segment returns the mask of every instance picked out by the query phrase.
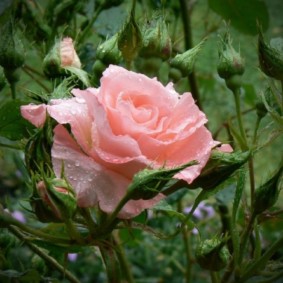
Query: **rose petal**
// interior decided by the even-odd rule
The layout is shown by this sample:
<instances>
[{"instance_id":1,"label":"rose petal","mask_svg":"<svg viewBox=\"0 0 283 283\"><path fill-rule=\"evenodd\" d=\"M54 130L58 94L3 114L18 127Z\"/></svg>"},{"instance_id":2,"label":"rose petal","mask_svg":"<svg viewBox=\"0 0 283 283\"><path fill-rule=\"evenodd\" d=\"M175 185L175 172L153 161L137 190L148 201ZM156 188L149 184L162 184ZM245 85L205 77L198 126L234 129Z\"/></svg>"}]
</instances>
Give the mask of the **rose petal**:
<instances>
[{"instance_id":1,"label":"rose petal","mask_svg":"<svg viewBox=\"0 0 283 283\"><path fill-rule=\"evenodd\" d=\"M63 163L64 165L64 172L67 179L75 190L79 206L84 207L88 207L96 205L98 203L100 207L104 212L109 213L113 212L115 208L124 196L125 196L130 180L115 172L108 170L84 154L65 128L59 124L54 130L54 143L52 149L52 161L55 173L59 178L61 174ZM119 213L118 217L123 218L131 218L137 215L145 209L152 206L160 200L164 196L160 194L156 197L148 201L141 200L128 202Z\"/></svg>"},{"instance_id":2,"label":"rose petal","mask_svg":"<svg viewBox=\"0 0 283 283\"><path fill-rule=\"evenodd\" d=\"M37 127L41 127L44 125L46 118L46 105L44 104L36 105L31 104L27 105L21 106L21 115L27 120L35 126Z\"/></svg>"},{"instance_id":3,"label":"rose petal","mask_svg":"<svg viewBox=\"0 0 283 283\"><path fill-rule=\"evenodd\" d=\"M49 105L47 109L51 117L55 119L59 123L63 124L67 124L67 123L71 125L72 132L74 136L79 144L84 150L84 151L88 152L92 146L92 139L91 132L92 122L91 117L87 116L88 111L88 107L85 101L81 100L81 101L76 98L66 99L51 100L51 105Z\"/></svg>"},{"instance_id":4,"label":"rose petal","mask_svg":"<svg viewBox=\"0 0 283 283\"><path fill-rule=\"evenodd\" d=\"M229 153L233 152L233 149L230 144L222 144L219 146L215 148L220 151L225 153Z\"/></svg>"}]
</instances>

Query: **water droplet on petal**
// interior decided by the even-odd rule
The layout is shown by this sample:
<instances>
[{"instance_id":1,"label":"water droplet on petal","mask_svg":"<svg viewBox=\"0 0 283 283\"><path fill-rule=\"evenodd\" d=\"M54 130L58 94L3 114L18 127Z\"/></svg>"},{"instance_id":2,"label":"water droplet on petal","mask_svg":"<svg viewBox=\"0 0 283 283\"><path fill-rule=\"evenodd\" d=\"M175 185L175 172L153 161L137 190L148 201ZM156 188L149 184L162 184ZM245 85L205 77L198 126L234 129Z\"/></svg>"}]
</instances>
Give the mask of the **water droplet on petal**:
<instances>
[{"instance_id":1,"label":"water droplet on petal","mask_svg":"<svg viewBox=\"0 0 283 283\"><path fill-rule=\"evenodd\" d=\"M81 104L82 104L86 103L85 99L80 97L76 97L75 101L76 99L76 103L77 102Z\"/></svg>"},{"instance_id":2,"label":"water droplet on petal","mask_svg":"<svg viewBox=\"0 0 283 283\"><path fill-rule=\"evenodd\" d=\"M80 165L79 161L76 161L75 164L76 167L80 166Z\"/></svg>"}]
</instances>

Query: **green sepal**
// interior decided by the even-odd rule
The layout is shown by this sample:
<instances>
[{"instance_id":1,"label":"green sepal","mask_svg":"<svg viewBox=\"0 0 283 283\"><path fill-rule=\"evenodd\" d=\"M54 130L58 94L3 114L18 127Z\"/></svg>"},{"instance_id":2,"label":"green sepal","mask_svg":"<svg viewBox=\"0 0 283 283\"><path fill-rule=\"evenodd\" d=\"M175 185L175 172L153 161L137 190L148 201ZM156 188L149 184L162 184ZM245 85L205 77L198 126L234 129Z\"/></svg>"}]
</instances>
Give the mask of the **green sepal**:
<instances>
[{"instance_id":1,"label":"green sepal","mask_svg":"<svg viewBox=\"0 0 283 283\"><path fill-rule=\"evenodd\" d=\"M126 62L132 62L138 53L138 52L142 46L142 41L143 41L141 32L139 27L135 19L134 12L134 7L133 5L129 19L125 24L122 29L118 35L118 47L121 52L123 57Z\"/></svg>"},{"instance_id":2,"label":"green sepal","mask_svg":"<svg viewBox=\"0 0 283 283\"><path fill-rule=\"evenodd\" d=\"M203 268L212 271L218 271L224 268L227 264L229 260L230 255L228 250L226 246L225 245L225 239L221 240L217 238L212 238L214 239L208 239L201 242L199 244L196 250L195 254L197 263Z\"/></svg>"},{"instance_id":3,"label":"green sepal","mask_svg":"<svg viewBox=\"0 0 283 283\"><path fill-rule=\"evenodd\" d=\"M231 80L227 83L229 84L234 83L239 83L231 79L234 77L238 78L244 73L245 67L244 61L242 58L239 52L236 52L232 45L232 40L228 32L226 32L221 40L221 46L219 52L219 62L217 68L218 73L220 77L226 80Z\"/></svg>"},{"instance_id":4,"label":"green sepal","mask_svg":"<svg viewBox=\"0 0 283 283\"><path fill-rule=\"evenodd\" d=\"M132 199L136 200L141 199L147 200L152 198L158 194L164 187L169 180L171 180L174 175L186 168L193 165L195 165L198 163L196 161L192 161L179 166L172 168L167 168L163 167L158 169L145 169L137 173L134 177L132 182L128 188L128 192Z\"/></svg>"},{"instance_id":5,"label":"green sepal","mask_svg":"<svg viewBox=\"0 0 283 283\"><path fill-rule=\"evenodd\" d=\"M282 49L281 51L280 49L281 53L276 49L272 47L264 41L264 38L261 30L259 31L258 42L258 54L260 66L261 70L268 76L275 79L282 81L283 79L283 58Z\"/></svg>"},{"instance_id":6,"label":"green sepal","mask_svg":"<svg viewBox=\"0 0 283 283\"><path fill-rule=\"evenodd\" d=\"M170 62L171 67L175 68L181 71L184 77L185 76L186 76L192 72L194 67L194 64L199 53L203 47L204 44L206 40L206 38L201 41L201 42L191 49L188 50L181 54L176 55Z\"/></svg>"},{"instance_id":7,"label":"green sepal","mask_svg":"<svg viewBox=\"0 0 283 283\"><path fill-rule=\"evenodd\" d=\"M266 182L257 189L255 193L253 209L253 213L256 215L260 214L266 210L272 207L276 202L278 198L283 185L283 166L281 166L281 168Z\"/></svg>"},{"instance_id":8,"label":"green sepal","mask_svg":"<svg viewBox=\"0 0 283 283\"><path fill-rule=\"evenodd\" d=\"M96 54L96 58L100 60L104 63L109 64L117 64L121 61L122 57L122 55L118 47L117 40L118 42L118 36L116 33L115 35L111 37L97 47Z\"/></svg>"},{"instance_id":9,"label":"green sepal","mask_svg":"<svg viewBox=\"0 0 283 283\"><path fill-rule=\"evenodd\" d=\"M204 190L210 190L214 188L219 185L226 180L238 169L244 164L245 164L250 156L251 152L249 151L242 152L238 151L230 153L225 153L218 150L213 150L210 158L199 177L196 178L189 186L190 189L202 188Z\"/></svg>"}]
</instances>

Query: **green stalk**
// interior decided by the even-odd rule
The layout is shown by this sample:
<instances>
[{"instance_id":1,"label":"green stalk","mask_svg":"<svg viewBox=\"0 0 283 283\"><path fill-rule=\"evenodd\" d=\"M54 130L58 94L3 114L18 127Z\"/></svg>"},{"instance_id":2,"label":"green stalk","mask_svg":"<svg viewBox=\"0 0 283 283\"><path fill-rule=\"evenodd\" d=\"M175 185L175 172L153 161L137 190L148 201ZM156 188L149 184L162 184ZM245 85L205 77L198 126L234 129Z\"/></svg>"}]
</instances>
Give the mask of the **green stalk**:
<instances>
[{"instance_id":1,"label":"green stalk","mask_svg":"<svg viewBox=\"0 0 283 283\"><path fill-rule=\"evenodd\" d=\"M246 229L245 229L243 234L241 238L240 253L239 258L237 264L239 266L241 265L244 255L247 246L247 242L252 230L254 222L256 218L256 216L254 213L252 214Z\"/></svg>"},{"instance_id":2,"label":"green stalk","mask_svg":"<svg viewBox=\"0 0 283 283\"><path fill-rule=\"evenodd\" d=\"M0 222L6 223L9 229L9 227L14 228L11 226L15 226L22 230L22 231L34 236L37 237L41 238L47 241L59 244L68 245L73 244L71 243L73 242L66 238L63 238L55 237L46 233L40 231L27 226L24 224L11 217L10 215L4 212L0 214Z\"/></svg>"},{"instance_id":3,"label":"green stalk","mask_svg":"<svg viewBox=\"0 0 283 283\"><path fill-rule=\"evenodd\" d=\"M191 283L192 277L192 255L191 251L189 234L186 227L182 227L184 228L181 230L184 247L186 258L185 278L185 282L187 283ZM179 201L178 204L178 211L181 212L182 212L183 209L181 201Z\"/></svg>"},{"instance_id":4,"label":"green stalk","mask_svg":"<svg viewBox=\"0 0 283 283\"><path fill-rule=\"evenodd\" d=\"M219 280L218 273L214 271L210 271L211 283L219 283Z\"/></svg>"},{"instance_id":5,"label":"green stalk","mask_svg":"<svg viewBox=\"0 0 283 283\"><path fill-rule=\"evenodd\" d=\"M71 273L67 270L61 265L53 258L51 257L42 250L35 245L29 242L22 233L18 231L15 227L10 226L8 229L18 238L26 244L32 251L38 255L48 263L48 265L52 266L53 268L57 270L61 273L72 283L80 283L80 281Z\"/></svg>"},{"instance_id":6,"label":"green stalk","mask_svg":"<svg viewBox=\"0 0 283 283\"><path fill-rule=\"evenodd\" d=\"M193 47L192 36L191 17L188 4L189 4L189 1L185 0L179 0L182 19L183 23L184 35L185 46L185 50L189 50ZM199 108L202 109L198 85L197 82L194 71L188 75L188 79L190 84L192 94Z\"/></svg>"},{"instance_id":7,"label":"green stalk","mask_svg":"<svg viewBox=\"0 0 283 283\"><path fill-rule=\"evenodd\" d=\"M281 237L269 247L266 251L259 259L255 261L248 267L244 273L239 279L237 282L238 283L242 283L249 279L250 277L254 275L256 271L257 271L264 266L269 259L277 250L283 246L283 237Z\"/></svg>"},{"instance_id":8,"label":"green stalk","mask_svg":"<svg viewBox=\"0 0 283 283\"><path fill-rule=\"evenodd\" d=\"M123 248L120 242L119 236L117 233L114 237L115 247L118 260L119 261L122 273L122 276L124 276L127 283L134 283L134 279L131 271L129 263L126 256Z\"/></svg>"},{"instance_id":9,"label":"green stalk","mask_svg":"<svg viewBox=\"0 0 283 283\"><path fill-rule=\"evenodd\" d=\"M110 242L106 244L108 245L103 245L99 246L99 247L104 265L105 265L106 272L108 280L108 283L119 283L121 282L120 273L119 263L118 263L114 249L111 242Z\"/></svg>"},{"instance_id":10,"label":"green stalk","mask_svg":"<svg viewBox=\"0 0 283 283\"><path fill-rule=\"evenodd\" d=\"M242 116L241 111L240 94L240 88L237 88L233 90L234 97L235 101L236 111L237 119L240 131L242 138L245 143L243 146L243 150L247 150L248 148L247 144L247 140L243 124Z\"/></svg>"}]
</instances>

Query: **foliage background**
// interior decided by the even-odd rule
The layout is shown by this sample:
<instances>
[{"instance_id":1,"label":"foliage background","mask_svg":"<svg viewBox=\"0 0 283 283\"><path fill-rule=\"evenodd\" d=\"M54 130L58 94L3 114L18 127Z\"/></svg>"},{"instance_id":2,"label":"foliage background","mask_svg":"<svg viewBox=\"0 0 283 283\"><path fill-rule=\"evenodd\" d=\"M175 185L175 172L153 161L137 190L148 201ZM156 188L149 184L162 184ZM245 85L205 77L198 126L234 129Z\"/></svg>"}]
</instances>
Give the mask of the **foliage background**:
<instances>
[{"instance_id":1,"label":"foliage background","mask_svg":"<svg viewBox=\"0 0 283 283\"><path fill-rule=\"evenodd\" d=\"M259 70L257 51L257 31L250 26L255 26L254 20L259 17L265 28L265 38L283 37L283 23L282 18L283 2L279 0L251 1L237 0L199 0L189 1L192 6L191 21L192 41L194 45L206 36L208 37L204 47L197 59L195 66L195 73L198 83L202 107L209 120L208 127L215 134L235 112L232 95L216 72L218 59L219 35L227 29L223 19L230 22L230 30L234 46L239 48L246 62L246 68L243 78L242 98L245 124L248 134L252 132L256 117L254 105L271 81ZM0 93L0 182L1 203L11 211L20 211L24 213L29 224L35 224L34 216L28 211L29 205L26 199L30 196L30 191L26 184L28 178L24 163L23 151L1 147L4 144L22 148L25 142L24 128L29 127L27 123L17 128L20 123L26 123L18 117L19 108L1 107L11 100L10 87L7 85ZM137 282L183 282L186 259L182 234L164 241L149 233L142 231L131 231L123 230L120 235L123 242ZM94 23L90 34L77 49L85 70L91 73L95 57L95 50L100 42L119 31L129 14L131 1L125 0L120 5L103 10ZM30 66L42 75L42 60L48 47L32 37L30 18L24 13L18 20L21 28L25 52L25 64L21 70L21 78L17 88L17 98L21 100L19 105L28 100L31 92L37 93L46 91L31 76L27 66ZM0 246L10 247L7 257L9 263L0 260L0 269L5 267L18 272L15 276L28 269L25 280L22 275L20 282L31 282L28 278L35 278L41 274L47 274L55 282L63 282L59 274L50 272L40 259L1 229ZM184 48L184 38L179 1L140 0L137 4L136 17L141 24L162 8L165 14L175 52L182 52ZM200 238L210 238L221 231L221 219L218 212L219 208L216 198L230 204L233 198L235 186L226 183L226 188L215 197L210 198L205 202L217 212L211 218L204 212L201 219L194 218L199 231L190 238L191 246L195 247ZM77 261L71 262L66 260L66 266L83 282L105 282L106 280L99 254L95 248L79 250ZM282 136L273 142L255 157L256 185L263 183L278 166L282 152ZM178 224L178 219L159 214L152 218L143 213L140 217L141 222L145 222L163 232L170 234ZM264 249L277 238L283 229L282 216L261 226L262 244ZM198 191L189 191L184 195L183 191L169 198L169 203L176 207L177 199L183 197L182 205L177 208L181 210L192 205ZM91 17L97 1L84 1L84 8L74 15L78 24ZM197 265L192 254L191 266L193 273L192 282L208 282L209 274ZM63 25L56 36L69 35L76 39L78 31ZM176 88L179 92L189 91L190 87L186 78L177 83ZM51 92L53 87L52 83L40 75L33 73ZM271 121L271 117L266 117L261 125L262 139L266 139L265 128ZM162 65L157 76L166 84L166 65ZM4 0L0 4L0 17L13 1ZM218 136L221 141L229 143L229 138L223 129ZM11 141L11 134L22 135L23 139L18 141ZM49 1L37 1L44 11ZM59 258L65 255L51 247L52 252ZM282 195L276 205L277 208L283 208ZM282 248L275 257L282 259L283 253ZM5 113L15 112L11 121ZM240 221L244 222L244 215Z\"/></svg>"}]
</instances>

